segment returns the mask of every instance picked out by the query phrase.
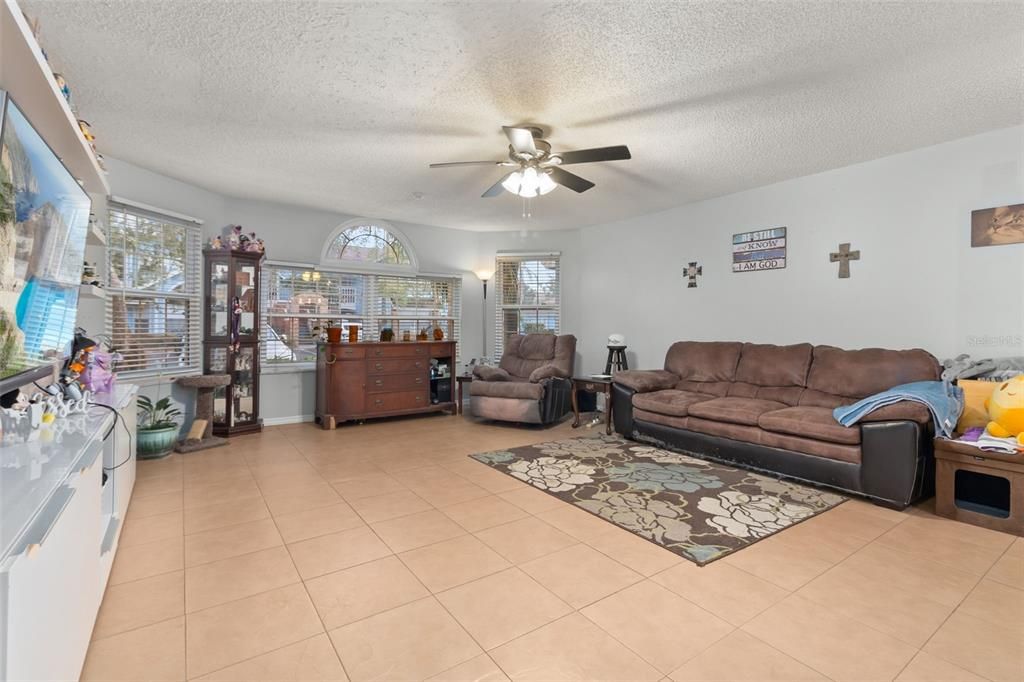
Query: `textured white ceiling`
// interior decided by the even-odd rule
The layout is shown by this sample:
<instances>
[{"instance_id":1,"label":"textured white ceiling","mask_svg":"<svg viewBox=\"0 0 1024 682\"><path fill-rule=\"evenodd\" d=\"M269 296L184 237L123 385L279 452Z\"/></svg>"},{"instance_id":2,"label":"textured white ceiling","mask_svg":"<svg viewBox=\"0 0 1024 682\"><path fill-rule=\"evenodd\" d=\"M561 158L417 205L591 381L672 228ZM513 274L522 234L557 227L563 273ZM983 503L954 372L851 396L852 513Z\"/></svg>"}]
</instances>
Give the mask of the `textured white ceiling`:
<instances>
[{"instance_id":1,"label":"textured white ceiling","mask_svg":"<svg viewBox=\"0 0 1024 682\"><path fill-rule=\"evenodd\" d=\"M503 2L379 2L30 0L23 4L41 20L43 43L72 86L81 115L94 124L101 152L222 193L370 216L476 230L566 228L620 219L1018 123L1024 120L1024 5L1020 2ZM562 188L534 202L532 219L523 221L517 197L478 198L502 173L492 168L427 169L430 162L503 158L507 146L499 126L526 123L543 125L556 151L627 143L633 160L572 167L598 186L581 196Z\"/></svg>"}]
</instances>

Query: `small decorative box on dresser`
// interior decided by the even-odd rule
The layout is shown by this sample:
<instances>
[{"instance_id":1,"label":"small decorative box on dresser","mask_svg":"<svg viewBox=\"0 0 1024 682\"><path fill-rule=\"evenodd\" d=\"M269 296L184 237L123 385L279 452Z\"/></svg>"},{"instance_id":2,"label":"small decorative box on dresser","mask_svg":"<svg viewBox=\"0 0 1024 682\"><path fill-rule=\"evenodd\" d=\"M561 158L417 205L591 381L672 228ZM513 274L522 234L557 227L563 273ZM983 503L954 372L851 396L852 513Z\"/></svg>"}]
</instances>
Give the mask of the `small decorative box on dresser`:
<instances>
[{"instance_id":1,"label":"small decorative box on dresser","mask_svg":"<svg viewBox=\"0 0 1024 682\"><path fill-rule=\"evenodd\" d=\"M451 341L419 342L319 343L317 349L316 420L327 430L344 421L446 410L455 411L452 377L456 356L455 342Z\"/></svg>"}]
</instances>

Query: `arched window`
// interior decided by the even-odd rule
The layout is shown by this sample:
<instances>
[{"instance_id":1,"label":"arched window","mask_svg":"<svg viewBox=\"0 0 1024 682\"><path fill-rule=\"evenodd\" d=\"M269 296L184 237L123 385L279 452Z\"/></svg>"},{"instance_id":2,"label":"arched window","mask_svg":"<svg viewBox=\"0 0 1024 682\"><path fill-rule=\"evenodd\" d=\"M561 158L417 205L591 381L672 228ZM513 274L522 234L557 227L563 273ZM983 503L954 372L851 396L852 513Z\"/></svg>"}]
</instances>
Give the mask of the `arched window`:
<instances>
[{"instance_id":1,"label":"arched window","mask_svg":"<svg viewBox=\"0 0 1024 682\"><path fill-rule=\"evenodd\" d=\"M416 262L412 251L404 237L391 226L379 221L356 220L343 224L329 237L322 254L322 264L341 265L358 269L416 270Z\"/></svg>"}]
</instances>

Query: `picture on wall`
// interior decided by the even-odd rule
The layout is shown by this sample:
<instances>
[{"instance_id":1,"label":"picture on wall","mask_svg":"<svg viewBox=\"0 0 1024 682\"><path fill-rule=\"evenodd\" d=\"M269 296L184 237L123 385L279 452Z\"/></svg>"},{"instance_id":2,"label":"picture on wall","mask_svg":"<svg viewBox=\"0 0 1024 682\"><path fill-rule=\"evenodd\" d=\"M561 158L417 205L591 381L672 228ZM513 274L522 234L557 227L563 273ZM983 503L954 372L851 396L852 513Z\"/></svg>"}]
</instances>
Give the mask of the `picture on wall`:
<instances>
[{"instance_id":1,"label":"picture on wall","mask_svg":"<svg viewBox=\"0 0 1024 682\"><path fill-rule=\"evenodd\" d=\"M1020 243L1024 243L1024 204L1011 205L972 211L971 218L971 247L993 246Z\"/></svg>"},{"instance_id":2,"label":"picture on wall","mask_svg":"<svg viewBox=\"0 0 1024 682\"><path fill-rule=\"evenodd\" d=\"M732 244L733 272L744 272L782 269L786 267L787 245L787 227L782 227L763 230L734 234Z\"/></svg>"}]
</instances>

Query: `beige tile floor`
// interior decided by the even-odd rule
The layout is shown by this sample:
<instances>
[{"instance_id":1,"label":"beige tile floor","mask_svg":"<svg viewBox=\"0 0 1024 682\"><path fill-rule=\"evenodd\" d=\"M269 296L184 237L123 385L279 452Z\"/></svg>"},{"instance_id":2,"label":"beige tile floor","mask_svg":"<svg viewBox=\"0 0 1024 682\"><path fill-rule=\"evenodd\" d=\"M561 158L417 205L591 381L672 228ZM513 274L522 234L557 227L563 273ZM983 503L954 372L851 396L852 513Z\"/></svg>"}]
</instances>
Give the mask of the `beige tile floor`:
<instances>
[{"instance_id":1,"label":"beige tile floor","mask_svg":"<svg viewBox=\"0 0 1024 682\"><path fill-rule=\"evenodd\" d=\"M702 568L467 458L472 453L579 435L564 424L545 430L481 424L448 415L348 426L329 433L308 424L271 428L261 434L236 438L226 448L139 464L136 488L84 671L85 680L562 680L984 680L1024 680L1024 540L937 518L925 506L900 513L853 501Z\"/></svg>"}]
</instances>

